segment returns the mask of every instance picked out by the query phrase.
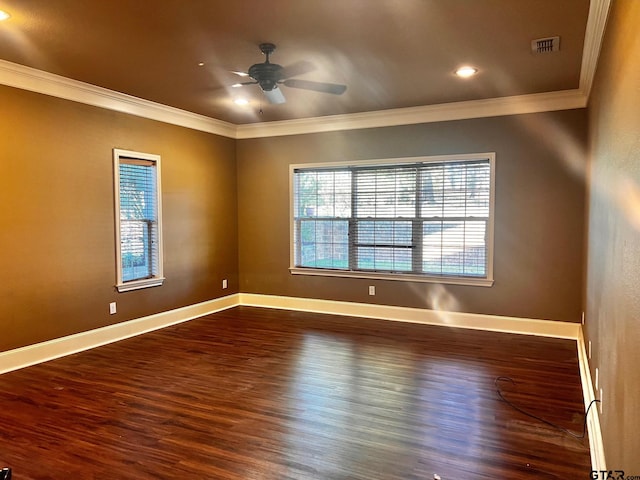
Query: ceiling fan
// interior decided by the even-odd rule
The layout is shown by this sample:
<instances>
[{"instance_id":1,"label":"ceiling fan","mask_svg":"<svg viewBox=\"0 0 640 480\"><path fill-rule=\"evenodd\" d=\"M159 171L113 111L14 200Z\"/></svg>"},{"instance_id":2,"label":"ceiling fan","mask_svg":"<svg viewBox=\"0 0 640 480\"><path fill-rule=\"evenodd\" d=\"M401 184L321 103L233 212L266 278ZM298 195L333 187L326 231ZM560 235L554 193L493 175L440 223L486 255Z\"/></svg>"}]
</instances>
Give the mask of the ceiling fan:
<instances>
[{"instance_id":1,"label":"ceiling fan","mask_svg":"<svg viewBox=\"0 0 640 480\"><path fill-rule=\"evenodd\" d=\"M286 101L285 97L279 87L280 84L288 87L309 90L337 95L340 95L346 91L346 85L290 78L292 77L306 73L314 69L310 63L305 61L298 62L288 67L284 67L274 63L270 63L270 56L274 51L276 47L273 43L263 43L258 46L266 58L265 62L252 65L249 69L248 73L234 72L238 74L251 77L253 81L236 84L238 86L251 85L258 84L268 101L273 104L280 104Z\"/></svg>"}]
</instances>

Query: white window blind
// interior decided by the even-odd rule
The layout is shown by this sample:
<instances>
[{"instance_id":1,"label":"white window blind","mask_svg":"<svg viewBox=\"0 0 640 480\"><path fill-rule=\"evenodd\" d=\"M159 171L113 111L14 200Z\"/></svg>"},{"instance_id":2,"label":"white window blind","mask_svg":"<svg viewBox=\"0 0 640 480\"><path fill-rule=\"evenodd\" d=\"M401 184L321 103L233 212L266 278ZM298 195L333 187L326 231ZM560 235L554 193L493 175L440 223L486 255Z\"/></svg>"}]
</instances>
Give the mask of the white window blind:
<instances>
[{"instance_id":1,"label":"white window blind","mask_svg":"<svg viewBox=\"0 0 640 480\"><path fill-rule=\"evenodd\" d=\"M477 156L450 157L409 162L324 166L298 166L293 168L292 269L295 273L316 272L320 270L339 272L361 272L405 277L478 279L492 281L492 216L493 154Z\"/></svg>"},{"instance_id":2,"label":"white window blind","mask_svg":"<svg viewBox=\"0 0 640 480\"><path fill-rule=\"evenodd\" d=\"M117 241L118 289L122 291L162 284L161 230L160 225L159 156L119 150L114 150L116 181L117 210L116 214L118 237Z\"/></svg>"}]
</instances>

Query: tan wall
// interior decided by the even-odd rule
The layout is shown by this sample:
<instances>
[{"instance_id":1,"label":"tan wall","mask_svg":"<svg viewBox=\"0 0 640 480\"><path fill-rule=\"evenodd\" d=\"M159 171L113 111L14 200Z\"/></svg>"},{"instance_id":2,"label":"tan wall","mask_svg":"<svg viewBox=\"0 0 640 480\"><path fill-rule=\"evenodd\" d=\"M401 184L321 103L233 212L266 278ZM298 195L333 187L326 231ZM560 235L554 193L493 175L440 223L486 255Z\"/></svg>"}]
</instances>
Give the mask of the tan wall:
<instances>
[{"instance_id":1,"label":"tan wall","mask_svg":"<svg viewBox=\"0 0 640 480\"><path fill-rule=\"evenodd\" d=\"M239 193L240 289L244 292L373 303L568 321L580 321L582 294L582 271L584 227L584 157L586 142L586 110L570 111L308 135L240 140L237 146ZM289 275L289 164L492 151L496 152L495 284L492 288ZM367 294L367 285L377 285L377 295L373 297Z\"/></svg>"},{"instance_id":2,"label":"tan wall","mask_svg":"<svg viewBox=\"0 0 640 480\"><path fill-rule=\"evenodd\" d=\"M592 342L592 374L599 367L599 379L603 392L603 413L600 417L608 469L624 469L627 475L640 475L640 228L640 62L640 0L616 0L612 6L589 108L589 124L591 171L588 230L588 261L586 295L586 324L587 340Z\"/></svg>"},{"instance_id":3,"label":"tan wall","mask_svg":"<svg viewBox=\"0 0 640 480\"><path fill-rule=\"evenodd\" d=\"M0 351L208 300L238 291L237 240L237 206L235 144L234 140L7 87L0 87L0 286ZM162 171L165 271L167 279L164 286L119 294L116 290L113 176L112 151L114 147L162 155ZM108 315L108 303L117 301L118 314ZM221 278L229 278L229 290L221 291Z\"/></svg>"}]
</instances>

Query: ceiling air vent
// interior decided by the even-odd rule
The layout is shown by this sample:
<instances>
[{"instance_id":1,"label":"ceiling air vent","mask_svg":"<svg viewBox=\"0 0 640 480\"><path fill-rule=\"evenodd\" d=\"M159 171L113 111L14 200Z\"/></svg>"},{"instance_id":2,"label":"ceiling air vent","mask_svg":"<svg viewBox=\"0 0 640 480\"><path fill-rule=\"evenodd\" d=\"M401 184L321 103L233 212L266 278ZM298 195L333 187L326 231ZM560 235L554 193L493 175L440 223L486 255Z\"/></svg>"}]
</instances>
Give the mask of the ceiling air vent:
<instances>
[{"instance_id":1,"label":"ceiling air vent","mask_svg":"<svg viewBox=\"0 0 640 480\"><path fill-rule=\"evenodd\" d=\"M549 53L559 51L560 45L560 39L559 35L554 37L540 38L541 39L532 40L531 45L532 52L537 54L544 53Z\"/></svg>"}]
</instances>

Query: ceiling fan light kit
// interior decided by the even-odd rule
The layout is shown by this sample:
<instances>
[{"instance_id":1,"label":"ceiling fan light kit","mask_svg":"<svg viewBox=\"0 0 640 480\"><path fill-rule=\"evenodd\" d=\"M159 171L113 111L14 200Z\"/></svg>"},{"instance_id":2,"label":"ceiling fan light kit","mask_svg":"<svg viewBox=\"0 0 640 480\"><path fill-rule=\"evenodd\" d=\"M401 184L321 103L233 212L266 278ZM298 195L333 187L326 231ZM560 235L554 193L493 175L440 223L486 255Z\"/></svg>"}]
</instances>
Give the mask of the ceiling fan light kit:
<instances>
[{"instance_id":1,"label":"ceiling fan light kit","mask_svg":"<svg viewBox=\"0 0 640 480\"><path fill-rule=\"evenodd\" d=\"M346 91L346 85L289 78L291 77L303 74L313 70L313 66L308 62L302 61L286 67L270 62L270 56L274 51L276 47L274 43L263 43L258 46L266 58L265 62L252 65L248 70L248 74L254 81L235 84L239 86L250 85L259 85L269 103L276 104L285 103L286 99L278 85L283 85L287 87L307 90L338 95L340 95Z\"/></svg>"},{"instance_id":2,"label":"ceiling fan light kit","mask_svg":"<svg viewBox=\"0 0 640 480\"><path fill-rule=\"evenodd\" d=\"M286 100L281 90L276 86L270 90L263 90L264 95L271 104L278 104L285 103Z\"/></svg>"}]
</instances>

